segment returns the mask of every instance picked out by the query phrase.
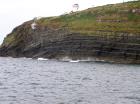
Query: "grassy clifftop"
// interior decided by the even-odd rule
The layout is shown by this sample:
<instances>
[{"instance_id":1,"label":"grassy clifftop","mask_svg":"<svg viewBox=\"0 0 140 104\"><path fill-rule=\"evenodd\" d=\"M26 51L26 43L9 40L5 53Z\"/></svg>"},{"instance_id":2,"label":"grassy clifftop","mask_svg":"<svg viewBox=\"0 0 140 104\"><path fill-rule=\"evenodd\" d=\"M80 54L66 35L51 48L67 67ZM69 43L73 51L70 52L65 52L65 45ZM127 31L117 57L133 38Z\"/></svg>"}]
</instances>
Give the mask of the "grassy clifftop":
<instances>
[{"instance_id":1,"label":"grassy clifftop","mask_svg":"<svg viewBox=\"0 0 140 104\"><path fill-rule=\"evenodd\" d=\"M54 28L60 28L64 27L69 29L69 30L73 32L77 32L89 34L93 33L94 34L98 31L104 31L121 32L136 33L140 33L140 1L135 1L131 2L117 4L107 5L98 7L90 8L86 10L68 14L59 16L57 17L43 18L37 22L39 23L37 24L44 26L48 26Z\"/></svg>"},{"instance_id":2,"label":"grassy clifftop","mask_svg":"<svg viewBox=\"0 0 140 104\"><path fill-rule=\"evenodd\" d=\"M108 5L96 7L87 9L88 10L80 11L63 15L54 17L40 18L42 19L37 20L37 23L40 28L48 27L56 29L61 28L65 28L72 32L83 33L83 34L92 35L98 35L103 34L114 35L117 33L115 32L134 34L139 34L140 32L140 0L136 1L124 3L123 3ZM31 32L30 24L32 23L32 20L25 23L20 26L15 28L12 33L7 36L4 40L3 46L4 45L16 44L20 39L24 39L20 37L24 37Z\"/></svg>"},{"instance_id":3,"label":"grassy clifftop","mask_svg":"<svg viewBox=\"0 0 140 104\"><path fill-rule=\"evenodd\" d=\"M37 26L36 30L32 30L31 27L33 20L28 21L17 27L5 38L3 43L0 49L0 56L26 57L36 57L55 58L59 58L67 56L74 58L91 57L106 58L109 60L116 60L116 57L120 62L120 58L124 63L126 59L131 63L140 63L140 0L139 1L135 1L124 3L114 4L91 8L87 9L87 10L75 12L54 17L43 18L36 20Z\"/></svg>"}]
</instances>

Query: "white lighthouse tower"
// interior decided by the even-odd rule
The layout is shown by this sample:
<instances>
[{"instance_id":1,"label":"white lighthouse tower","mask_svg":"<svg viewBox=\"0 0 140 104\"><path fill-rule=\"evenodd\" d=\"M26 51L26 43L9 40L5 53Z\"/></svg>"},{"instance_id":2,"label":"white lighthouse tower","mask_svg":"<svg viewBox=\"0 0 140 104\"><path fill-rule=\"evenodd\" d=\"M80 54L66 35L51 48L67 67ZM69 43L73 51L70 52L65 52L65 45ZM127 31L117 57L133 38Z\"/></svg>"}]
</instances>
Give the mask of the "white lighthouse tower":
<instances>
[{"instance_id":1,"label":"white lighthouse tower","mask_svg":"<svg viewBox=\"0 0 140 104\"><path fill-rule=\"evenodd\" d=\"M78 11L79 7L79 4L73 4L72 8L73 6L73 11Z\"/></svg>"}]
</instances>

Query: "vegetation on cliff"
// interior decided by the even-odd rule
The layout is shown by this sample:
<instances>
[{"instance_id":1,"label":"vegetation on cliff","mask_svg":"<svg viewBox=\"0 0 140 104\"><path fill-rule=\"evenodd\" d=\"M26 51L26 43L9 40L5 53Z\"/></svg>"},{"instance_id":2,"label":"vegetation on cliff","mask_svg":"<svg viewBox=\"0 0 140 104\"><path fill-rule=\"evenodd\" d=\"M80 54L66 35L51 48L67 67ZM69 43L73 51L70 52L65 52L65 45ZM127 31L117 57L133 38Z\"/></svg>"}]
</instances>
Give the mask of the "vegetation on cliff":
<instances>
[{"instance_id":1,"label":"vegetation on cliff","mask_svg":"<svg viewBox=\"0 0 140 104\"><path fill-rule=\"evenodd\" d=\"M38 25L39 26L43 28L44 27L48 27L56 29L61 28L65 28L72 32L85 33L83 34L92 35L100 35L106 33L111 35L115 35L116 32L121 32L134 34L137 33L139 34L140 32L140 2L139 0L137 1L129 2L117 4L111 4L103 6L96 7L87 9L88 10L80 11L63 15L59 16L53 17L42 18L37 21ZM18 38L17 40L17 37L20 37L22 31L22 34L24 30L24 34L28 33L29 35L29 31L31 31L30 25L32 21L30 21L25 23L21 26L17 27L19 29L14 29L12 33L7 36L4 40L3 45L9 45L17 43L18 40L23 38Z\"/></svg>"},{"instance_id":2,"label":"vegetation on cliff","mask_svg":"<svg viewBox=\"0 0 140 104\"><path fill-rule=\"evenodd\" d=\"M119 57L117 56L129 57L136 60L140 59L140 0L123 3L115 4L111 4L92 8L88 8L87 10L70 13L54 17L43 18L36 20L37 26L36 30L32 30L31 25L34 20L28 21L17 27L5 38L3 43L0 49L0 56L29 57L52 57L50 58L56 57L59 55L68 55L73 56L73 55L81 57L82 56L101 56L101 54L107 57ZM140 64L140 61L136 62Z\"/></svg>"},{"instance_id":3,"label":"vegetation on cliff","mask_svg":"<svg viewBox=\"0 0 140 104\"><path fill-rule=\"evenodd\" d=\"M86 10L68 14L59 16L57 17L43 18L37 22L41 25L48 26L54 28L59 28L64 27L69 29L70 30L75 32L95 34L98 31L105 31L120 32L139 33L140 31L140 1L133 1L135 2L130 2L118 4L107 5L98 7L90 8Z\"/></svg>"}]
</instances>

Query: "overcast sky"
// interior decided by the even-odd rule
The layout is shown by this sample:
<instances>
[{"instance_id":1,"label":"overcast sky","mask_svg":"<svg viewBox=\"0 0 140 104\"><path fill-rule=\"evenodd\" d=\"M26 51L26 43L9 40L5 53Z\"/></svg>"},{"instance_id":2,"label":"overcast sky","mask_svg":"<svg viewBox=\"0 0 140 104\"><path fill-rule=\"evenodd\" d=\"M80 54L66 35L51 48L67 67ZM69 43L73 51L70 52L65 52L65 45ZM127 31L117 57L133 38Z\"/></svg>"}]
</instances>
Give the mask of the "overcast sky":
<instances>
[{"instance_id":1,"label":"overcast sky","mask_svg":"<svg viewBox=\"0 0 140 104\"><path fill-rule=\"evenodd\" d=\"M41 16L42 17L54 16L62 14L66 12L68 12L72 10L72 5L76 3L78 3L80 7L79 9L81 10L94 6L109 4L123 2L123 0L0 0L0 43L1 43L3 39L7 34L11 32L13 28L19 25L28 20L30 20L34 18L35 17ZM129 0L124 0L127 1Z\"/></svg>"}]
</instances>

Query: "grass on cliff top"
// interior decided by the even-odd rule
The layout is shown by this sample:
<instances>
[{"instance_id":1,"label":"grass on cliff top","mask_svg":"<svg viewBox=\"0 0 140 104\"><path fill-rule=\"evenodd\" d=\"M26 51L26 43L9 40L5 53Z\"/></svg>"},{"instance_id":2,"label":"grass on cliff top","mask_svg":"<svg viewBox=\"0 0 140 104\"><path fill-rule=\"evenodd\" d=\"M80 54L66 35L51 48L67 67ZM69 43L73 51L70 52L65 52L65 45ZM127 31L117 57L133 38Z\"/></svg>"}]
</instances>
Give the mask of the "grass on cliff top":
<instances>
[{"instance_id":1,"label":"grass on cliff top","mask_svg":"<svg viewBox=\"0 0 140 104\"><path fill-rule=\"evenodd\" d=\"M71 32L75 32L92 35L97 35L104 34L115 35L115 32L122 32L135 34L136 33L140 34L140 0L136 1L130 2L125 3L113 4L102 6L91 8L88 9L83 11L80 11L59 16L53 17L42 18L37 21L38 25L44 27L50 27L56 29L61 28L65 28L71 31ZM30 32L31 28L30 27L30 23L31 25L32 21L29 21L14 29L12 33L5 38L3 44L1 45L7 45L5 46L11 45L15 45L24 39ZM137 12L132 12L133 10L137 10Z\"/></svg>"},{"instance_id":2,"label":"grass on cliff top","mask_svg":"<svg viewBox=\"0 0 140 104\"><path fill-rule=\"evenodd\" d=\"M54 28L60 28L64 27L69 29L71 31L83 33L96 33L96 31L104 31L121 32L136 33L140 33L140 2L139 0L137 1L129 2L125 3L113 4L102 6L92 8L86 9L88 10L80 11L63 15L57 17L43 18L38 21L39 24L43 26L46 26ZM138 11L134 13L131 11L136 10Z\"/></svg>"}]
</instances>

